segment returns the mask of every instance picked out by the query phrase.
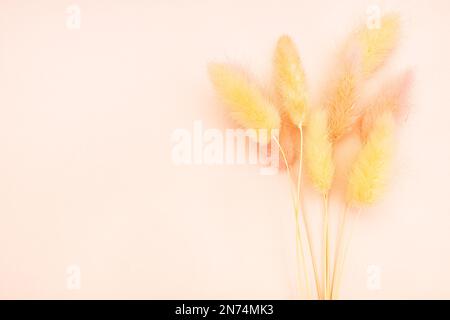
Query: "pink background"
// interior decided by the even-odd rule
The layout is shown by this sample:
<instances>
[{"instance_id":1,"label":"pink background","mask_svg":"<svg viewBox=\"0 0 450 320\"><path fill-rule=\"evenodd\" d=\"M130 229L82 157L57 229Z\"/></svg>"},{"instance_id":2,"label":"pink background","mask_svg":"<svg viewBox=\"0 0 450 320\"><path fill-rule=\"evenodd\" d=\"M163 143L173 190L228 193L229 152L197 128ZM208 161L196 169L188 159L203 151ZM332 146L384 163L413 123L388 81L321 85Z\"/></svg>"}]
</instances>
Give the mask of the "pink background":
<instances>
[{"instance_id":1,"label":"pink background","mask_svg":"<svg viewBox=\"0 0 450 320\"><path fill-rule=\"evenodd\" d=\"M412 65L416 73L412 111L400 134L395 174L387 194L377 206L363 213L355 230L342 290L342 298L450 298L450 207L448 183L450 178L449 118L450 46L447 39L450 22L450 4L447 0L416 1L211 1L163 0L145 1L74 1L81 9L81 30L66 29L66 8L73 2L52 0L32 1L2 0L0 4L0 298L295 298L295 259L293 223L286 175L260 176L255 166L175 166L171 159L171 133L178 128L192 129L193 121L202 120L205 127L223 128L225 112L216 101L206 74L206 64L210 61L229 61L241 63L265 81L270 73L270 62L277 36L289 33L299 46L313 91L317 89L336 46L358 21L364 21L368 4L379 4L383 12L394 10L401 14L404 24L404 35L400 49L386 70L392 73ZM77 264L81 271L81 289L68 291L66 268ZM381 271L381 288L375 291L367 287L369 265L377 265ZM317 199L309 198L310 213L318 212Z\"/></svg>"}]
</instances>

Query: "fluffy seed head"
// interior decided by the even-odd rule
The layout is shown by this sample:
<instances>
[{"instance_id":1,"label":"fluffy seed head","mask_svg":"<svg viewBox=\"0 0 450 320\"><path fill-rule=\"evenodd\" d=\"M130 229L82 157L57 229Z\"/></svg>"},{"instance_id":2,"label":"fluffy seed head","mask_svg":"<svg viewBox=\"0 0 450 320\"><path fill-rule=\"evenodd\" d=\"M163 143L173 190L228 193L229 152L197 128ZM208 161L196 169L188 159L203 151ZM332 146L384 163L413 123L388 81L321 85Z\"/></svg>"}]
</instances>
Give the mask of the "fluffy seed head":
<instances>
[{"instance_id":1,"label":"fluffy seed head","mask_svg":"<svg viewBox=\"0 0 450 320\"><path fill-rule=\"evenodd\" d=\"M325 94L324 103L329 115L328 121L329 133L329 137L333 143L337 141L347 133L348 133L355 122L356 118L355 108L360 80L359 63L359 50L355 49L343 55L339 64L334 71L334 75L330 79L327 92Z\"/></svg>"},{"instance_id":2,"label":"fluffy seed head","mask_svg":"<svg viewBox=\"0 0 450 320\"><path fill-rule=\"evenodd\" d=\"M305 75L297 49L290 37L285 35L279 38L276 48L274 58L275 80L275 84L277 92L281 99L284 111L288 114L292 122L296 125L298 125L302 123L305 117L308 103L306 88Z\"/></svg>"},{"instance_id":3,"label":"fluffy seed head","mask_svg":"<svg viewBox=\"0 0 450 320\"><path fill-rule=\"evenodd\" d=\"M388 58L397 44L400 36L400 20L398 15L394 14L391 14L381 17L379 27L369 28L366 24L356 31L356 38L362 50L362 71L367 77L374 72L385 63Z\"/></svg>"},{"instance_id":4,"label":"fluffy seed head","mask_svg":"<svg viewBox=\"0 0 450 320\"><path fill-rule=\"evenodd\" d=\"M325 103L329 110L329 123L330 137L334 143L347 133L355 123L359 115L356 109L357 94L362 82L382 66L388 59L397 44L400 34L400 26L399 17L393 14L383 16L380 20L379 28L375 27L371 28L365 24L353 32L343 47L339 62L340 65L336 66L334 80L330 80L330 89L327 93Z\"/></svg>"},{"instance_id":5,"label":"fluffy seed head","mask_svg":"<svg viewBox=\"0 0 450 320\"><path fill-rule=\"evenodd\" d=\"M308 175L312 183L322 194L326 194L331 187L335 168L333 161L333 149L328 134L328 116L325 110L316 108L309 114L305 135L305 164Z\"/></svg>"},{"instance_id":6,"label":"fluffy seed head","mask_svg":"<svg viewBox=\"0 0 450 320\"><path fill-rule=\"evenodd\" d=\"M386 183L390 163L392 155L393 143L393 133L394 121L391 112L385 112L377 118L365 144L362 147L352 167L347 188L347 201L348 205L361 206L373 204L380 196Z\"/></svg>"},{"instance_id":7,"label":"fluffy seed head","mask_svg":"<svg viewBox=\"0 0 450 320\"><path fill-rule=\"evenodd\" d=\"M216 90L219 95L230 109L232 117L240 126L251 129L264 129L268 130L267 141L261 141L265 138L262 136L258 139L260 143L266 143L270 140L272 130L280 128L280 117L276 108L268 98L263 93L260 87L250 80L247 75L238 69L225 64L218 64L214 63L209 65L209 72L210 78Z\"/></svg>"}]
</instances>

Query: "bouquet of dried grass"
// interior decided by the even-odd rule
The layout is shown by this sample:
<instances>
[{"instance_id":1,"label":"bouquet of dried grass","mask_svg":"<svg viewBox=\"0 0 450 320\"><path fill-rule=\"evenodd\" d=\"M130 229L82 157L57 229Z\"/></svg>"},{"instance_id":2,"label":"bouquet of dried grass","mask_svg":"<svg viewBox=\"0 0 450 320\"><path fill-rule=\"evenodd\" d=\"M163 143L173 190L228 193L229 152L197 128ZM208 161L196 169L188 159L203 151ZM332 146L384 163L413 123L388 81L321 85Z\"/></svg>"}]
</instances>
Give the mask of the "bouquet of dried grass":
<instances>
[{"instance_id":1,"label":"bouquet of dried grass","mask_svg":"<svg viewBox=\"0 0 450 320\"><path fill-rule=\"evenodd\" d=\"M274 130L280 128L290 128L285 135L287 142L281 141L274 133L260 143L268 143L271 139L277 144L289 176L295 220L298 280L305 285L299 287L307 298L338 299L345 259L350 240L344 241L349 212L356 207L358 214L363 208L377 202L389 177L389 169L394 149L396 120L404 116L408 104L406 99L412 82L412 71L407 71L390 81L371 97L362 97L362 89L373 74L384 65L397 45L400 37L400 21L397 15L392 14L381 17L380 28L370 29L364 25L359 27L347 38L339 52L337 64L329 76L320 105L311 106L305 73L297 48L293 40L287 35L281 36L276 44L273 62L274 74L274 85L277 99L272 99L240 69L226 64L210 64L209 69L210 77L218 94L229 108L232 116L238 124L246 128ZM361 146L351 167L343 201L345 209L336 228L337 234L333 256L330 238L329 200L332 191L335 172L339 169L336 165L335 152L344 136L356 134L360 137ZM309 182L323 199L323 215L322 242L321 267L315 258L310 227L301 195L303 161ZM300 134L299 146L292 148L292 134ZM298 164L298 171L295 178L292 168L296 160ZM314 274L311 280L308 273L311 268ZM305 231L304 237L301 230Z\"/></svg>"}]
</instances>

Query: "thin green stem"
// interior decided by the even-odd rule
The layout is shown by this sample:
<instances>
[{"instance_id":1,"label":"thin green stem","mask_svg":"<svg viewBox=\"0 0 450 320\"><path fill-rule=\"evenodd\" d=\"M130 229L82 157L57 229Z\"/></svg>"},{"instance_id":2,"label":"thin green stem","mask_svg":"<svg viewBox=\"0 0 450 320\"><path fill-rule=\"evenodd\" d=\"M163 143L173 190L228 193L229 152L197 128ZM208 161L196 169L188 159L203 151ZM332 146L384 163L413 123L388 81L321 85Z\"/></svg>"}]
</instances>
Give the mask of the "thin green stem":
<instances>
[{"instance_id":1,"label":"thin green stem","mask_svg":"<svg viewBox=\"0 0 450 320\"><path fill-rule=\"evenodd\" d=\"M303 131L302 122L298 126L300 134L299 168L297 178L297 206L299 211L301 211L302 218L305 225L306 237L307 242L312 264L314 275L314 279L316 286L317 295L321 300L321 291L319 278L317 265L314 257L314 253L311 234L307 217L303 205L301 201L301 191L300 193L301 187L302 170L303 162Z\"/></svg>"},{"instance_id":2,"label":"thin green stem","mask_svg":"<svg viewBox=\"0 0 450 320\"><path fill-rule=\"evenodd\" d=\"M305 277L305 281L307 296L308 299L311 299L311 291L309 281L308 273L305 260L306 260L305 257L303 249L303 243L300 231L300 227L298 217L298 207L295 215L296 221L296 239L297 253L300 252L301 259L299 263L301 263L303 268ZM298 253L296 257L299 257Z\"/></svg>"},{"instance_id":3,"label":"thin green stem","mask_svg":"<svg viewBox=\"0 0 450 320\"><path fill-rule=\"evenodd\" d=\"M296 224L296 249L297 271L297 278L298 282L299 290L301 290L300 281L301 275L300 269L300 265L302 265L304 272L306 291L308 299L310 299L310 291L308 275L306 267L304 251L303 250L303 245L301 236L300 231L298 219L298 204L296 201L292 176L290 168L285 152L276 136L273 136L273 140L275 141L278 146L284 160L288 174L291 187L291 192L295 218Z\"/></svg>"},{"instance_id":4,"label":"thin green stem","mask_svg":"<svg viewBox=\"0 0 450 320\"><path fill-rule=\"evenodd\" d=\"M331 287L330 291L331 297L333 300L335 297L336 279L338 270L338 266L341 253L341 244L344 231L346 223L346 218L348 209L350 208L346 204L343 214L341 214L340 221L338 228L338 230L335 251L335 255L333 265L333 272L331 276Z\"/></svg>"},{"instance_id":5,"label":"thin green stem","mask_svg":"<svg viewBox=\"0 0 450 320\"><path fill-rule=\"evenodd\" d=\"M291 193L292 201L293 201L294 209L297 210L297 205L295 199L294 186L292 180L292 176L289 164L288 163L286 155L277 137L275 136L272 137L276 143L282 155L282 157L285 163L286 169L288 174L291 187L290 189Z\"/></svg>"},{"instance_id":6,"label":"thin green stem","mask_svg":"<svg viewBox=\"0 0 450 320\"><path fill-rule=\"evenodd\" d=\"M301 179L302 175L303 155L303 131L302 124L301 122L298 126L300 133L300 148L299 163L299 167L297 179L297 204L301 203L300 202L300 195Z\"/></svg>"},{"instance_id":7,"label":"thin green stem","mask_svg":"<svg viewBox=\"0 0 450 320\"><path fill-rule=\"evenodd\" d=\"M351 241L353 236L355 225L360 215L361 211L361 209L359 209L351 224L349 237L345 244L343 253L342 258L341 266L340 266L336 281L336 289L335 298L337 299L339 298L339 294L341 287L341 283L345 264L346 258L347 257Z\"/></svg>"},{"instance_id":8,"label":"thin green stem","mask_svg":"<svg viewBox=\"0 0 450 320\"><path fill-rule=\"evenodd\" d=\"M322 273L323 271L324 299L328 300L330 297L329 272L329 225L328 202L328 195L326 192L323 196L323 208L324 212L323 225L323 235L322 248L323 268Z\"/></svg>"},{"instance_id":9,"label":"thin green stem","mask_svg":"<svg viewBox=\"0 0 450 320\"><path fill-rule=\"evenodd\" d=\"M311 259L314 275L314 279L315 281L317 294L319 299L323 299L322 298L320 283L318 271L318 267L316 263L316 260L314 256L314 252L313 248L312 239L310 232L309 223L306 215L306 211L303 206L303 204L301 201L300 206L300 207L302 211L302 215L303 221L305 225L305 229L308 246L309 251Z\"/></svg>"}]
</instances>

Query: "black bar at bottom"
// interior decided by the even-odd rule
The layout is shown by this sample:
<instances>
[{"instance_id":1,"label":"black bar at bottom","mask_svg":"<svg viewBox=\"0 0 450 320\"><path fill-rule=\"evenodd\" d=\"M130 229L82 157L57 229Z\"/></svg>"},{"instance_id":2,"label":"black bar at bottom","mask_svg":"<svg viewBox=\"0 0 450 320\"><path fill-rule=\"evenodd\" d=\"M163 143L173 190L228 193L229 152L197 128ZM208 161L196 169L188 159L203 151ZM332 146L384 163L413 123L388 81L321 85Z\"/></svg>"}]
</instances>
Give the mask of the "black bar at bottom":
<instances>
[{"instance_id":1,"label":"black bar at bottom","mask_svg":"<svg viewBox=\"0 0 450 320\"><path fill-rule=\"evenodd\" d=\"M25 301L1 301L2 312L6 312L9 307L16 317L29 311L31 315L55 316L59 319L64 319L66 315L71 317L90 318L97 315L103 319L110 315L119 319L245 319L265 319L269 320L282 319L318 319L323 316L335 316L340 315L351 318L356 317L363 320L367 317L378 317L382 319L397 313L403 316L412 312L416 316L422 314L428 317L435 312L445 313L449 305L448 301L414 300L407 300L371 301L367 300L355 301L302 301L272 300L129 300L122 301L114 300L72 300L52 301L48 300L40 301L35 300Z\"/></svg>"}]
</instances>

